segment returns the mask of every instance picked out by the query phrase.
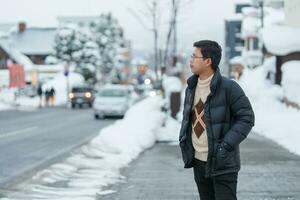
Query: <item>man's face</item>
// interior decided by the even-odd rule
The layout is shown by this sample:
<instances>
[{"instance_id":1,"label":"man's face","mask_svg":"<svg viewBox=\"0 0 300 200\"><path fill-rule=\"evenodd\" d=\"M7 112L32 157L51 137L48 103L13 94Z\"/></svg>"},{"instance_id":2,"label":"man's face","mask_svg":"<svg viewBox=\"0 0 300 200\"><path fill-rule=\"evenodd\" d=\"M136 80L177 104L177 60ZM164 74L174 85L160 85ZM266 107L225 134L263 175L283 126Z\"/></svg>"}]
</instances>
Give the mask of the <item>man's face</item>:
<instances>
[{"instance_id":1,"label":"man's face","mask_svg":"<svg viewBox=\"0 0 300 200\"><path fill-rule=\"evenodd\" d=\"M210 58L204 58L201 52L201 50L200 48L196 48L195 47L194 52L191 57L190 63L191 71L194 75L195 74L199 75L203 73L203 71L209 70L208 69L208 67L210 67L211 62Z\"/></svg>"}]
</instances>

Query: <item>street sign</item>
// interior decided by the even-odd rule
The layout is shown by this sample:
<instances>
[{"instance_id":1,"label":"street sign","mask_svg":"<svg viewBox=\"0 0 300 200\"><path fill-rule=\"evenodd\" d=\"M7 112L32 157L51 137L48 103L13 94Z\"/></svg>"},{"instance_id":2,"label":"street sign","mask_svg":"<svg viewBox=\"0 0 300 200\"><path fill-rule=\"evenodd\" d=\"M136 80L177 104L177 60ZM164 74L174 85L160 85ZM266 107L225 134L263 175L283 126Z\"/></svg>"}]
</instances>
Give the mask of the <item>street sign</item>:
<instances>
[{"instance_id":1,"label":"street sign","mask_svg":"<svg viewBox=\"0 0 300 200\"><path fill-rule=\"evenodd\" d=\"M69 65L67 64L65 65L64 66L64 76L66 76L66 78L69 74Z\"/></svg>"}]
</instances>

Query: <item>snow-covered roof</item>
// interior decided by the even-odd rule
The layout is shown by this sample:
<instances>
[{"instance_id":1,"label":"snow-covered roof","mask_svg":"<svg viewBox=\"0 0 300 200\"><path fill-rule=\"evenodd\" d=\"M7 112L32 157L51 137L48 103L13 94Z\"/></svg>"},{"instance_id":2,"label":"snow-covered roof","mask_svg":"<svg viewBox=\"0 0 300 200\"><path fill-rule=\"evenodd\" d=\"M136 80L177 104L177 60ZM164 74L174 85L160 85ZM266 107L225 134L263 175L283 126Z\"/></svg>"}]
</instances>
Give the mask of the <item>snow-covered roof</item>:
<instances>
[{"instance_id":1,"label":"snow-covered roof","mask_svg":"<svg viewBox=\"0 0 300 200\"><path fill-rule=\"evenodd\" d=\"M256 9L258 8L248 7L244 7L243 10L244 19L242 21L241 32L241 36L242 38L251 37L257 37L261 28L261 26L260 11ZM284 24L285 17L283 9L276 9L269 7L265 7L264 22L264 27L267 27L276 25L280 25Z\"/></svg>"},{"instance_id":2,"label":"snow-covered roof","mask_svg":"<svg viewBox=\"0 0 300 200\"><path fill-rule=\"evenodd\" d=\"M234 3L237 4L251 4L254 2L251 0L234 0Z\"/></svg>"},{"instance_id":3,"label":"snow-covered roof","mask_svg":"<svg viewBox=\"0 0 300 200\"><path fill-rule=\"evenodd\" d=\"M243 7L242 10L242 14L245 16L259 17L260 15L260 10L258 8L252 7Z\"/></svg>"},{"instance_id":4,"label":"snow-covered roof","mask_svg":"<svg viewBox=\"0 0 300 200\"><path fill-rule=\"evenodd\" d=\"M271 53L277 55L286 55L290 53L300 51L300 37L296 37L300 35L300 28L295 28L284 26L269 26L271 27L267 27L262 30L262 34L263 42L267 50Z\"/></svg>"},{"instance_id":5,"label":"snow-covered roof","mask_svg":"<svg viewBox=\"0 0 300 200\"><path fill-rule=\"evenodd\" d=\"M53 52L54 42L56 32L56 28L45 28L31 27L33 28L28 28L23 32L12 32L11 37L11 39L17 49L24 54L29 55L35 54L40 55L47 55Z\"/></svg>"},{"instance_id":6,"label":"snow-covered roof","mask_svg":"<svg viewBox=\"0 0 300 200\"><path fill-rule=\"evenodd\" d=\"M90 25L88 24L98 19L99 17L100 16L80 15L76 15L74 16L58 16L57 18L60 24L61 23L67 23L65 24L71 23L75 23L81 25Z\"/></svg>"},{"instance_id":7,"label":"snow-covered roof","mask_svg":"<svg viewBox=\"0 0 300 200\"><path fill-rule=\"evenodd\" d=\"M8 37L6 37L2 36L1 38L0 36L0 46L10 57L12 59L17 63L19 64L23 64L24 66L25 71L32 70L33 66L33 64L31 60L26 56L24 55L19 51L11 44L10 43Z\"/></svg>"},{"instance_id":8,"label":"snow-covered roof","mask_svg":"<svg viewBox=\"0 0 300 200\"><path fill-rule=\"evenodd\" d=\"M240 21L243 19L243 15L240 13L236 13L232 15L225 18L225 20L229 20Z\"/></svg>"}]
</instances>

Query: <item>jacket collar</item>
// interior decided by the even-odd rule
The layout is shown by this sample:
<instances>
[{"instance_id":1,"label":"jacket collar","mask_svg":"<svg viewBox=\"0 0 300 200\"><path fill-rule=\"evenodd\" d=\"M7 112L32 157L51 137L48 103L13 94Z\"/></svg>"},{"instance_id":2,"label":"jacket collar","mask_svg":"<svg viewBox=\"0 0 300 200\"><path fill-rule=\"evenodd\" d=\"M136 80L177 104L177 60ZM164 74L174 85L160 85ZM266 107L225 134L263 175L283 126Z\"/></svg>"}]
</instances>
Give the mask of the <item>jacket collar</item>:
<instances>
[{"instance_id":1,"label":"jacket collar","mask_svg":"<svg viewBox=\"0 0 300 200\"><path fill-rule=\"evenodd\" d=\"M222 76L221 75L220 70L221 69L217 68L211 81L210 86L211 93L214 93L220 81ZM196 87L198 80L199 75L195 75L196 74L192 75L192 76L188 78L187 82L189 90L190 89L194 89Z\"/></svg>"}]
</instances>

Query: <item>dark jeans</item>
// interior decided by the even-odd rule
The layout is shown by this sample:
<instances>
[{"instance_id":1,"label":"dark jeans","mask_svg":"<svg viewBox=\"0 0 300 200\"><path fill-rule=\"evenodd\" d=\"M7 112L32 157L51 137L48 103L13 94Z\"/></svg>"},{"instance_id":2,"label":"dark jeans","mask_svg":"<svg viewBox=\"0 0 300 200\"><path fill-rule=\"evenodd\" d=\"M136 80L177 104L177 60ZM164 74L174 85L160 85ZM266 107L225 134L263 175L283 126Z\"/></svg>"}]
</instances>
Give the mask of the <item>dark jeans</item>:
<instances>
[{"instance_id":1,"label":"dark jeans","mask_svg":"<svg viewBox=\"0 0 300 200\"><path fill-rule=\"evenodd\" d=\"M201 200L237 200L236 194L237 182L238 175L237 173L233 173L221 175L209 178L205 178L205 168L206 162L195 159L194 164L194 178L197 185L198 190L199 194Z\"/></svg>"}]
</instances>

